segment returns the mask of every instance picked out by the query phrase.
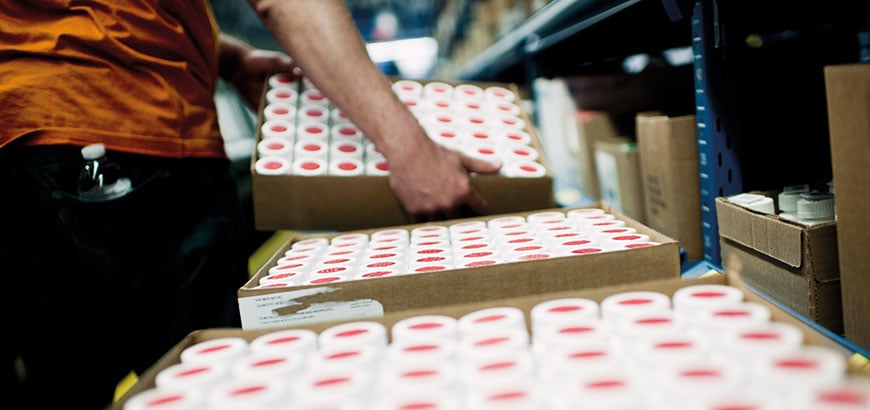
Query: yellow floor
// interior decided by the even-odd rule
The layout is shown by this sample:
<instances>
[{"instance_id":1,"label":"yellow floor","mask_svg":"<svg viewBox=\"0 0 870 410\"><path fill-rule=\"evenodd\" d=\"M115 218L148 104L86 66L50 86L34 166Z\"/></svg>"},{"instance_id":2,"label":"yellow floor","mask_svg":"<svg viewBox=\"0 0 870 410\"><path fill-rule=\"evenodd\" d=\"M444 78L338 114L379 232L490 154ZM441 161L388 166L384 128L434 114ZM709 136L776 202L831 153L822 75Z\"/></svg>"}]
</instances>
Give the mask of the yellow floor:
<instances>
[{"instance_id":1,"label":"yellow floor","mask_svg":"<svg viewBox=\"0 0 870 410\"><path fill-rule=\"evenodd\" d=\"M258 248L249 258L249 274L254 275L260 268L264 266L279 248L293 237L296 233L295 231L283 230L277 231Z\"/></svg>"}]
</instances>

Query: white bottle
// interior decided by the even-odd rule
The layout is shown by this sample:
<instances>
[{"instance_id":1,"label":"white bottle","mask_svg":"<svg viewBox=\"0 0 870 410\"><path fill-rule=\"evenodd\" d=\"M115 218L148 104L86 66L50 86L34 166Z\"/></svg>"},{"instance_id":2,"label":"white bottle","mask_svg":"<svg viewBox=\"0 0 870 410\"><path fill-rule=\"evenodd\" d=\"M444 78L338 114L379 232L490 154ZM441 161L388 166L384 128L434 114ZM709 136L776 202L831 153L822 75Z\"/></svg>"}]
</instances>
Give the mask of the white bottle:
<instances>
[{"instance_id":1,"label":"white bottle","mask_svg":"<svg viewBox=\"0 0 870 410\"><path fill-rule=\"evenodd\" d=\"M785 219L793 221L797 219L797 201L800 197L801 194L809 192L811 188L806 184L798 185L785 186L778 196L779 217Z\"/></svg>"},{"instance_id":2,"label":"white bottle","mask_svg":"<svg viewBox=\"0 0 870 410\"><path fill-rule=\"evenodd\" d=\"M822 223L831 222L835 220L835 206L834 195L828 192L820 191L812 191L801 195L800 199L797 200L797 222L807 225L812 225Z\"/></svg>"},{"instance_id":3,"label":"white bottle","mask_svg":"<svg viewBox=\"0 0 870 410\"><path fill-rule=\"evenodd\" d=\"M85 164L80 173L78 180L78 186L79 196L90 201L105 201L118 198L132 190L130 178L123 177L119 166L107 158L104 144L97 143L83 147L81 151Z\"/></svg>"}]
</instances>

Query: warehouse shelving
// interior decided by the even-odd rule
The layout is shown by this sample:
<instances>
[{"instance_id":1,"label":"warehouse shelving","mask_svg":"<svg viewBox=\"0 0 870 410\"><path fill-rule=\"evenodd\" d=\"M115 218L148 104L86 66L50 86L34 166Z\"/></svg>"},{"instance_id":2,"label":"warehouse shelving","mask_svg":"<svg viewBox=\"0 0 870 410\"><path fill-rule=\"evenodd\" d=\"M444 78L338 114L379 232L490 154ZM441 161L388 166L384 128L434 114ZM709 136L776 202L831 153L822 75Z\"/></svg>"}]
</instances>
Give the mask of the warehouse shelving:
<instances>
[{"instance_id":1,"label":"warehouse shelving","mask_svg":"<svg viewBox=\"0 0 870 410\"><path fill-rule=\"evenodd\" d=\"M870 31L870 3L845 0L825 2L682 0L555 0L529 17L521 25L463 64L448 73L463 80L515 82L522 86L531 84L536 78L568 76L622 69L614 61L636 53L655 52L678 46L690 46L694 55L693 71L700 179L704 252L703 260L682 262L683 277L696 277L722 269L715 198L752 190L771 190L794 184L823 182L832 178L822 68L826 65L860 61L859 36ZM832 333L831 338L866 356L867 352Z\"/></svg>"},{"instance_id":2,"label":"warehouse shelving","mask_svg":"<svg viewBox=\"0 0 870 410\"><path fill-rule=\"evenodd\" d=\"M721 267L714 198L750 190L767 190L798 183L817 183L831 176L821 66L856 60L859 52L857 32L868 29L867 3L839 0L822 4L779 1L766 2L699 0L557 0L550 2L509 33L449 74L464 80L513 82L527 86L536 78L575 75L593 70L622 69L612 61L637 53L656 52L683 45L692 47L694 56L695 113L697 117L705 256L699 269ZM793 165L799 157L801 166Z\"/></svg>"}]
</instances>

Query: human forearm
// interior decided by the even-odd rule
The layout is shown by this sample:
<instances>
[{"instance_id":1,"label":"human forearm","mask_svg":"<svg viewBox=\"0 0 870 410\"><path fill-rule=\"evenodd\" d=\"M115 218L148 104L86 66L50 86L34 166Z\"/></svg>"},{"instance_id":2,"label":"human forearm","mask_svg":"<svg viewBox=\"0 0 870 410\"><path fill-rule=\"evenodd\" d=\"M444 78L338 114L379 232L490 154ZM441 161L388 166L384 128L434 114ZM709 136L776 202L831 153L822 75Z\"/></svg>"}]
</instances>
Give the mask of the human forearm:
<instances>
[{"instance_id":1,"label":"human forearm","mask_svg":"<svg viewBox=\"0 0 870 410\"><path fill-rule=\"evenodd\" d=\"M241 40L223 33L219 36L218 73L220 78L233 85L252 109L257 109L265 80L269 74L276 72L288 72L294 70L292 60L285 54L269 50L264 50L253 47Z\"/></svg>"},{"instance_id":2,"label":"human forearm","mask_svg":"<svg viewBox=\"0 0 870 410\"><path fill-rule=\"evenodd\" d=\"M308 78L320 89L369 137L388 158L395 159L405 156L414 145L427 142L423 132L413 117L391 91L388 81L371 61L351 16L340 0L249 0L263 21L265 26L300 67Z\"/></svg>"}]
</instances>

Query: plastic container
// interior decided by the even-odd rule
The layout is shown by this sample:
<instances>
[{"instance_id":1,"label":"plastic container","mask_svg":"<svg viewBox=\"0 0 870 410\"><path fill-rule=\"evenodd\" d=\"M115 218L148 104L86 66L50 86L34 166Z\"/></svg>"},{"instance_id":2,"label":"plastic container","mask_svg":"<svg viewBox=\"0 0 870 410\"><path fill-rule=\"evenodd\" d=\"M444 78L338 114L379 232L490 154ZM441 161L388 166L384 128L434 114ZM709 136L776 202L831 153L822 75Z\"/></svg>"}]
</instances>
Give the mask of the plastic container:
<instances>
[{"instance_id":1,"label":"plastic container","mask_svg":"<svg viewBox=\"0 0 870 410\"><path fill-rule=\"evenodd\" d=\"M119 165L109 159L106 155L105 145L101 144L92 144L81 148L81 154L85 163L79 174L77 184L79 196L85 200L94 201L106 201L119 198L132 191L132 184L130 179L124 176Z\"/></svg>"},{"instance_id":2,"label":"plastic container","mask_svg":"<svg viewBox=\"0 0 870 410\"><path fill-rule=\"evenodd\" d=\"M547 169L541 163L534 161L523 161L519 161L503 164L500 170L501 175L511 178L538 178L545 177L548 173Z\"/></svg>"},{"instance_id":3,"label":"plastic container","mask_svg":"<svg viewBox=\"0 0 870 410\"><path fill-rule=\"evenodd\" d=\"M444 82L433 81L427 83L423 85L422 92L421 96L425 99L429 100L437 98L452 98L453 92L453 86Z\"/></svg>"},{"instance_id":4,"label":"plastic container","mask_svg":"<svg viewBox=\"0 0 870 410\"><path fill-rule=\"evenodd\" d=\"M269 410L279 408L287 402L291 396L287 384L280 380L275 379L245 378L237 378L224 383L209 391L207 395L207 402L210 410Z\"/></svg>"},{"instance_id":5,"label":"plastic container","mask_svg":"<svg viewBox=\"0 0 870 410\"><path fill-rule=\"evenodd\" d=\"M358 268L356 273L353 279L374 279L391 276L399 276L405 273L403 270L395 268L365 269Z\"/></svg>"},{"instance_id":6,"label":"plastic container","mask_svg":"<svg viewBox=\"0 0 870 410\"><path fill-rule=\"evenodd\" d=\"M532 136L523 130L509 129L497 129L495 132L497 142L502 145L509 144L530 145L532 141Z\"/></svg>"},{"instance_id":7,"label":"plastic container","mask_svg":"<svg viewBox=\"0 0 870 410\"><path fill-rule=\"evenodd\" d=\"M800 194L809 192L810 188L808 184L801 185L793 185L784 187L782 191L778 195L778 199L779 215L787 219L795 219L797 211L797 201L800 197Z\"/></svg>"},{"instance_id":8,"label":"plastic container","mask_svg":"<svg viewBox=\"0 0 870 410\"><path fill-rule=\"evenodd\" d=\"M412 80L402 79L404 80L398 80L393 83L392 88L395 93L400 96L411 96L420 97L423 93L423 86L420 82Z\"/></svg>"},{"instance_id":9,"label":"plastic container","mask_svg":"<svg viewBox=\"0 0 870 410\"><path fill-rule=\"evenodd\" d=\"M357 126L352 123L342 123L331 126L330 130L331 142L338 142L347 141L354 142L362 146L365 138L363 133Z\"/></svg>"},{"instance_id":10,"label":"plastic container","mask_svg":"<svg viewBox=\"0 0 870 410\"><path fill-rule=\"evenodd\" d=\"M774 203L772 198L759 194L745 193L735 195L727 197L729 201L739 206L758 212L771 215L775 214Z\"/></svg>"},{"instance_id":11,"label":"plastic container","mask_svg":"<svg viewBox=\"0 0 870 410\"><path fill-rule=\"evenodd\" d=\"M514 350L492 354L472 356L466 356L459 366L460 380L465 384L473 389L482 386L498 386L508 383L532 380L535 376L535 361L528 349Z\"/></svg>"},{"instance_id":12,"label":"plastic container","mask_svg":"<svg viewBox=\"0 0 870 410\"><path fill-rule=\"evenodd\" d=\"M298 140L293 147L293 151L295 159L310 158L318 158L326 160L328 158L329 148L329 144L323 140L308 138L304 138Z\"/></svg>"},{"instance_id":13,"label":"plastic container","mask_svg":"<svg viewBox=\"0 0 870 410\"><path fill-rule=\"evenodd\" d=\"M273 88L282 87L286 87L294 89L298 89L299 83L297 77L289 73L277 73L269 76L268 81L269 87Z\"/></svg>"},{"instance_id":14,"label":"plastic container","mask_svg":"<svg viewBox=\"0 0 870 410\"><path fill-rule=\"evenodd\" d=\"M262 175L286 175L292 173L292 163L289 157L281 156L268 156L259 158L255 163L255 173Z\"/></svg>"},{"instance_id":15,"label":"plastic container","mask_svg":"<svg viewBox=\"0 0 870 410\"><path fill-rule=\"evenodd\" d=\"M591 299L579 298L560 298L546 301L533 306L530 312L530 322L533 333L547 325L558 324L563 324L580 319L595 318L599 317L599 306L597 302Z\"/></svg>"},{"instance_id":16,"label":"plastic container","mask_svg":"<svg viewBox=\"0 0 870 410\"><path fill-rule=\"evenodd\" d=\"M223 337L197 343L187 347L180 353L180 361L187 363L219 363L231 364L249 354L249 344L245 339L238 337Z\"/></svg>"},{"instance_id":17,"label":"plastic container","mask_svg":"<svg viewBox=\"0 0 870 410\"><path fill-rule=\"evenodd\" d=\"M330 135L330 129L328 125L324 123L308 121L309 122L299 122L296 126L296 136L298 140L305 139L314 139L328 142Z\"/></svg>"},{"instance_id":18,"label":"plastic container","mask_svg":"<svg viewBox=\"0 0 870 410\"><path fill-rule=\"evenodd\" d=\"M507 88L499 86L490 86L484 89L484 97L487 101L496 103L497 102L515 102L517 99L517 95L511 90Z\"/></svg>"},{"instance_id":19,"label":"plastic container","mask_svg":"<svg viewBox=\"0 0 870 410\"><path fill-rule=\"evenodd\" d=\"M612 324L603 320L598 317L591 317L587 318L579 318L563 323L552 323L537 327L533 333L532 343L536 352L545 351L552 348L564 348L583 345L591 343L609 343L614 333Z\"/></svg>"},{"instance_id":20,"label":"plastic container","mask_svg":"<svg viewBox=\"0 0 870 410\"><path fill-rule=\"evenodd\" d=\"M311 104L307 105L304 105L299 108L297 112L297 118L299 122L307 122L328 123L330 119L330 112L329 108L323 105Z\"/></svg>"},{"instance_id":21,"label":"plastic container","mask_svg":"<svg viewBox=\"0 0 870 410\"><path fill-rule=\"evenodd\" d=\"M124 403L123 410L203 410L207 409L204 396L202 392L197 390L187 390L156 388L152 388L137 393Z\"/></svg>"},{"instance_id":22,"label":"plastic container","mask_svg":"<svg viewBox=\"0 0 870 410\"><path fill-rule=\"evenodd\" d=\"M250 342L250 349L252 353L297 353L304 357L317 351L317 333L311 330L305 329L289 329L270 332L257 337Z\"/></svg>"},{"instance_id":23,"label":"plastic container","mask_svg":"<svg viewBox=\"0 0 870 410\"><path fill-rule=\"evenodd\" d=\"M368 393L372 383L370 375L365 371L358 369L313 368L293 381L292 388L293 397L299 400L301 405L308 403L333 404L348 401L358 404L363 408L367 408L370 398Z\"/></svg>"},{"instance_id":24,"label":"plastic container","mask_svg":"<svg viewBox=\"0 0 870 410\"><path fill-rule=\"evenodd\" d=\"M732 286L711 284L709 285L696 285L683 287L675 291L672 297L672 302L673 308L677 314L684 316L689 322L694 322L699 314L705 310L730 305L737 305L743 302L744 298L743 292L737 288Z\"/></svg>"},{"instance_id":25,"label":"plastic container","mask_svg":"<svg viewBox=\"0 0 870 410\"><path fill-rule=\"evenodd\" d=\"M311 88L303 91L299 96L299 101L301 105L310 105L308 104L320 105L325 107L329 107L330 101L321 91L315 88Z\"/></svg>"},{"instance_id":26,"label":"plastic container","mask_svg":"<svg viewBox=\"0 0 870 410\"><path fill-rule=\"evenodd\" d=\"M469 84L457 84L454 88L453 97L458 100L464 100L462 101L470 100L479 101L485 98L483 89L477 85Z\"/></svg>"},{"instance_id":27,"label":"plastic container","mask_svg":"<svg viewBox=\"0 0 870 410\"><path fill-rule=\"evenodd\" d=\"M367 159L365 163L366 169L365 175L378 176L385 176L389 175L389 167L386 159L382 158L376 158L374 159Z\"/></svg>"},{"instance_id":28,"label":"plastic container","mask_svg":"<svg viewBox=\"0 0 870 410\"><path fill-rule=\"evenodd\" d=\"M831 222L835 220L835 204L834 195L828 192L817 192L802 193L796 203L797 208L796 213L797 218L796 221L805 225L812 225L822 223Z\"/></svg>"},{"instance_id":29,"label":"plastic container","mask_svg":"<svg viewBox=\"0 0 870 410\"><path fill-rule=\"evenodd\" d=\"M296 118L297 110L295 106L288 103L278 102L269 104L263 109L265 119L267 120L278 119L294 123L296 122Z\"/></svg>"},{"instance_id":30,"label":"plastic container","mask_svg":"<svg viewBox=\"0 0 870 410\"><path fill-rule=\"evenodd\" d=\"M293 143L291 140L279 137L266 137L257 142L257 150L260 158L272 156L284 157L289 159L292 158L293 152Z\"/></svg>"},{"instance_id":31,"label":"plastic container","mask_svg":"<svg viewBox=\"0 0 870 410\"><path fill-rule=\"evenodd\" d=\"M210 363L182 362L165 367L156 374L154 381L155 386L162 389L190 390L195 389L206 390L211 388L230 379L231 374L230 372L231 366L221 362Z\"/></svg>"},{"instance_id":32,"label":"plastic container","mask_svg":"<svg viewBox=\"0 0 870 410\"><path fill-rule=\"evenodd\" d=\"M365 168L363 162L358 159L352 158L336 158L329 161L327 174L335 176L359 176L365 174Z\"/></svg>"},{"instance_id":33,"label":"plastic container","mask_svg":"<svg viewBox=\"0 0 870 410\"><path fill-rule=\"evenodd\" d=\"M601 315L604 320L616 322L652 313L656 313L671 310L671 301L669 296L660 292L648 291L635 291L631 292L623 292L611 295L602 300L600 304L601 311Z\"/></svg>"},{"instance_id":34,"label":"plastic container","mask_svg":"<svg viewBox=\"0 0 870 410\"><path fill-rule=\"evenodd\" d=\"M292 175L309 176L327 175L327 162L325 159L316 157L302 157L293 161L291 167L291 171Z\"/></svg>"},{"instance_id":35,"label":"plastic container","mask_svg":"<svg viewBox=\"0 0 870 410\"><path fill-rule=\"evenodd\" d=\"M469 335L478 332L483 331L487 332L496 329L516 329L526 331L525 316L523 311L514 307L491 307L474 311L461 316L458 320L458 330L461 336Z\"/></svg>"},{"instance_id":36,"label":"plastic container","mask_svg":"<svg viewBox=\"0 0 870 410\"><path fill-rule=\"evenodd\" d=\"M378 367L382 357L382 351L372 346L363 344L351 344L349 345L341 345L321 346L313 356L307 357L306 371L318 369L360 369L367 372L373 371Z\"/></svg>"},{"instance_id":37,"label":"plastic container","mask_svg":"<svg viewBox=\"0 0 870 410\"><path fill-rule=\"evenodd\" d=\"M437 392L447 393L456 389L457 377L453 366L447 362L430 360L410 362L404 361L389 361L384 364L375 381L376 397L394 391L400 391L405 393L418 392L416 393Z\"/></svg>"},{"instance_id":38,"label":"plastic container","mask_svg":"<svg viewBox=\"0 0 870 410\"><path fill-rule=\"evenodd\" d=\"M408 340L441 340L456 341L458 338L458 320L450 316L434 315L421 315L400 320L393 325L391 331L393 342Z\"/></svg>"},{"instance_id":39,"label":"plastic container","mask_svg":"<svg viewBox=\"0 0 870 410\"><path fill-rule=\"evenodd\" d=\"M231 373L234 378L251 379L256 378L286 380L290 378L295 377L303 371L306 365L301 355L292 353L288 353L262 352L263 353L253 353L242 359L234 363L231 369Z\"/></svg>"},{"instance_id":40,"label":"plastic container","mask_svg":"<svg viewBox=\"0 0 870 410\"><path fill-rule=\"evenodd\" d=\"M283 103L296 106L299 98L299 93L295 88L281 86L279 87L275 87L267 91L266 96L266 101L269 103Z\"/></svg>"},{"instance_id":41,"label":"plastic container","mask_svg":"<svg viewBox=\"0 0 870 410\"><path fill-rule=\"evenodd\" d=\"M383 324L372 321L355 321L330 327L321 331L318 337L318 342L321 347L332 346L366 345L381 351L385 349L388 343L387 329Z\"/></svg>"},{"instance_id":42,"label":"plastic container","mask_svg":"<svg viewBox=\"0 0 870 410\"><path fill-rule=\"evenodd\" d=\"M269 119L264 122L260 128L261 133L263 138L280 138L291 141L295 138L296 132L296 124L284 119Z\"/></svg>"},{"instance_id":43,"label":"plastic container","mask_svg":"<svg viewBox=\"0 0 870 410\"><path fill-rule=\"evenodd\" d=\"M362 162L364 153L364 148L360 142L349 140L340 140L338 141L334 141L330 143L330 147L329 156L330 160L345 158L352 158Z\"/></svg>"}]
</instances>

